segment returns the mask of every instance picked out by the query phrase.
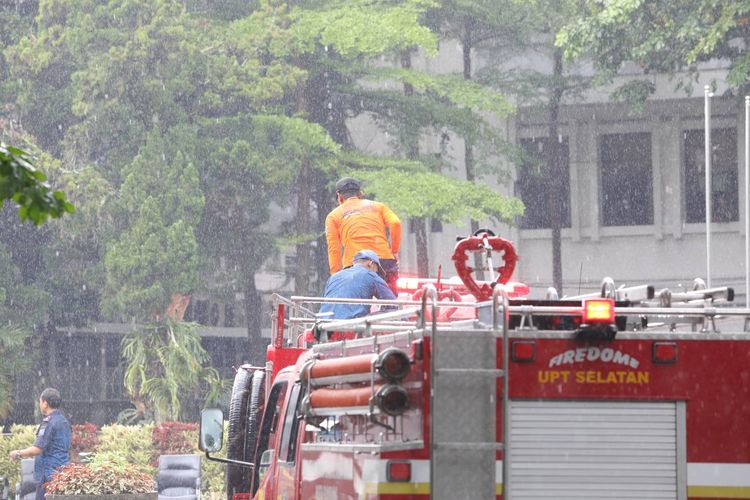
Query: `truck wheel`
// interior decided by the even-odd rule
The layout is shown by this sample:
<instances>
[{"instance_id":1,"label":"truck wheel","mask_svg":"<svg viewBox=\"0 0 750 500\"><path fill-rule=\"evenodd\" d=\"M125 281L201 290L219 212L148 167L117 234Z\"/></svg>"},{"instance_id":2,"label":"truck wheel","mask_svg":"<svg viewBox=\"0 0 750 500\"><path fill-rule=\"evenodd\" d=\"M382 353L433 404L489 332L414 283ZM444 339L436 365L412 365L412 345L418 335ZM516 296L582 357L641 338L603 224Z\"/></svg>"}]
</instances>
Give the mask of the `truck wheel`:
<instances>
[{"instance_id":1,"label":"truck wheel","mask_svg":"<svg viewBox=\"0 0 750 500\"><path fill-rule=\"evenodd\" d=\"M261 423L265 406L265 371L258 370L254 374L247 409L247 414L245 440L245 456L247 461L253 462L257 466L248 472L252 473L253 480L253 484L251 492L254 495L258 487L258 470L257 463L260 458L255 456L259 435Z\"/></svg>"},{"instance_id":2,"label":"truck wheel","mask_svg":"<svg viewBox=\"0 0 750 500\"><path fill-rule=\"evenodd\" d=\"M227 437L227 459L245 461L245 437L247 425L247 410L253 376L252 372L240 367L235 376L230 400L229 417ZM226 483L227 499L232 500L234 493L249 492L249 468L228 464L226 471Z\"/></svg>"}]
</instances>

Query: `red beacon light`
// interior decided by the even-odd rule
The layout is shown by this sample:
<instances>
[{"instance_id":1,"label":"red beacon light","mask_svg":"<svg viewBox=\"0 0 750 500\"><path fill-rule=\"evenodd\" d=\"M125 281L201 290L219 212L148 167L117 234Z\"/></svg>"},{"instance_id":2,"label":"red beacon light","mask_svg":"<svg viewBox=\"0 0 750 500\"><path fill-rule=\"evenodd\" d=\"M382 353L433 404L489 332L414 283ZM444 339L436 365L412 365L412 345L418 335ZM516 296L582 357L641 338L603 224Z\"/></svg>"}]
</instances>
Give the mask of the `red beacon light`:
<instances>
[{"instance_id":1,"label":"red beacon light","mask_svg":"<svg viewBox=\"0 0 750 500\"><path fill-rule=\"evenodd\" d=\"M589 299L584 302L582 322L587 324L596 323L614 323L615 319L614 308L614 301L611 299Z\"/></svg>"},{"instance_id":2,"label":"red beacon light","mask_svg":"<svg viewBox=\"0 0 750 500\"><path fill-rule=\"evenodd\" d=\"M597 340L613 340L617 332L617 327L615 323L615 304L613 299L603 298L597 299L589 299L583 301L582 316L582 321L579 327L576 331L577 337L584 340L596 339Z\"/></svg>"}]
</instances>

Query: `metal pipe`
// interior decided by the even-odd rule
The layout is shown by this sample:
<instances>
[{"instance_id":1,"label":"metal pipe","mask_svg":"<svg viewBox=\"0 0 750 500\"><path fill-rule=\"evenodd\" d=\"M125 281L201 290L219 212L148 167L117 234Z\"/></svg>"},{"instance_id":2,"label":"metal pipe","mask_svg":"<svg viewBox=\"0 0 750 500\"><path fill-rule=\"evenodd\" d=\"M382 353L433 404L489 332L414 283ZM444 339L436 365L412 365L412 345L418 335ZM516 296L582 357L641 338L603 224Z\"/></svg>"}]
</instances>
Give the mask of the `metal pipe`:
<instances>
[{"instance_id":1,"label":"metal pipe","mask_svg":"<svg viewBox=\"0 0 750 500\"><path fill-rule=\"evenodd\" d=\"M705 85L704 90L704 94L705 104L704 108L705 120L705 198L706 232L706 283L709 288L711 285L711 221L712 217L711 210L712 195L711 176L711 130L710 126L711 108L710 99L713 95L710 85Z\"/></svg>"},{"instance_id":2,"label":"metal pipe","mask_svg":"<svg viewBox=\"0 0 750 500\"><path fill-rule=\"evenodd\" d=\"M510 455L511 443L510 439L511 433L509 388L509 338L508 323L509 301L505 288L502 286L496 286L493 290L492 302L493 304L493 329L497 332L499 325L498 296L502 296L502 352L503 387L502 404L502 449L503 453L502 460L502 495L504 500L511 499L511 488Z\"/></svg>"},{"instance_id":3,"label":"metal pipe","mask_svg":"<svg viewBox=\"0 0 750 500\"><path fill-rule=\"evenodd\" d=\"M308 303L339 303L362 304L395 305L421 305L423 300L400 300L372 299L329 298L323 297L316 297L294 296L293 298L298 301ZM436 303L437 306L473 307L476 304L473 302L465 302L447 301L443 300Z\"/></svg>"},{"instance_id":4,"label":"metal pipe","mask_svg":"<svg viewBox=\"0 0 750 500\"><path fill-rule=\"evenodd\" d=\"M317 327L321 330L330 331L349 331L349 329L359 326L365 326L369 324L377 323L378 321L399 318L411 315L419 311L419 308L414 307L405 309L380 313L373 315L357 318L333 321L329 323L319 323Z\"/></svg>"},{"instance_id":5,"label":"metal pipe","mask_svg":"<svg viewBox=\"0 0 750 500\"><path fill-rule=\"evenodd\" d=\"M745 170L744 174L745 188L744 196L745 200L745 276L746 307L750 309L750 96L745 96Z\"/></svg>"}]
</instances>

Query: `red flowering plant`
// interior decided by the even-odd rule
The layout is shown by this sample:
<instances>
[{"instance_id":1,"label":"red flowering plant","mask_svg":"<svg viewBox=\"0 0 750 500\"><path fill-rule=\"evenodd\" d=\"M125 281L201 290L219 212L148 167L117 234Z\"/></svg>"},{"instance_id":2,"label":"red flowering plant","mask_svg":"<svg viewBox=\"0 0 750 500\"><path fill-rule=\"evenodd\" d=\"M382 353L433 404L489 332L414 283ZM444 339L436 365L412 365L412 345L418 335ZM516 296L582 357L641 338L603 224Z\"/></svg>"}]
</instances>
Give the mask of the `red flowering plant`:
<instances>
[{"instance_id":1,"label":"red flowering plant","mask_svg":"<svg viewBox=\"0 0 750 500\"><path fill-rule=\"evenodd\" d=\"M198 430L198 424L193 423L169 422L165 422L161 424L153 427L152 434L152 442L157 454L157 455L180 454L192 454L196 453L196 445L198 438L197 434Z\"/></svg>"},{"instance_id":2,"label":"red flowering plant","mask_svg":"<svg viewBox=\"0 0 750 500\"><path fill-rule=\"evenodd\" d=\"M88 422L83 424L76 424L72 425L72 430L73 432L70 450L71 460L75 462L79 461L79 455L83 452L93 452L98 444L98 439L97 435L98 429L96 425Z\"/></svg>"},{"instance_id":3,"label":"red flowering plant","mask_svg":"<svg viewBox=\"0 0 750 500\"><path fill-rule=\"evenodd\" d=\"M70 463L57 470L53 475L52 480L46 484L46 495L95 495L145 493L154 492L156 487L155 482L151 475L129 464L103 463L82 464L76 463Z\"/></svg>"}]
</instances>

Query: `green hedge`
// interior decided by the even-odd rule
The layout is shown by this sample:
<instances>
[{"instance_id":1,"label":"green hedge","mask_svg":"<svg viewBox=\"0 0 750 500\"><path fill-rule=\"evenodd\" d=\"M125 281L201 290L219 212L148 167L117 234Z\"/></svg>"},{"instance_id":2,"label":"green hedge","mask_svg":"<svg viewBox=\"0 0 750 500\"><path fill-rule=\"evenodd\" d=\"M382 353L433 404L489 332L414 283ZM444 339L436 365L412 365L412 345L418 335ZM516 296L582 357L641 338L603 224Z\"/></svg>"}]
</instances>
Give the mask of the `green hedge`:
<instances>
[{"instance_id":1,"label":"green hedge","mask_svg":"<svg viewBox=\"0 0 750 500\"><path fill-rule=\"evenodd\" d=\"M19 480L20 472L20 467L19 462L10 459L9 454L11 450L27 448L34 442L37 426L33 425L14 425L11 429L11 434L2 436L4 437L0 441L0 475L8 478L10 489L10 494L15 495L15 484Z\"/></svg>"},{"instance_id":2,"label":"green hedge","mask_svg":"<svg viewBox=\"0 0 750 500\"><path fill-rule=\"evenodd\" d=\"M83 440L92 443L94 449L88 449L84 446L77 452L95 452L93 461L97 463L107 462L115 466L135 467L155 476L159 455L170 453L191 453L200 454L197 448L197 431L194 425L166 423L161 426L148 425L125 425L115 424L102 427L98 432L97 440ZM12 427L12 433L3 437L0 441L0 475L8 478L12 495L20 472L19 462L9 460L9 450L25 448L33 443L37 426L33 425L17 425ZM221 498L225 489L224 464L210 461L202 457L201 490L209 498ZM167 444L164 439L165 434L171 435Z\"/></svg>"}]
</instances>

